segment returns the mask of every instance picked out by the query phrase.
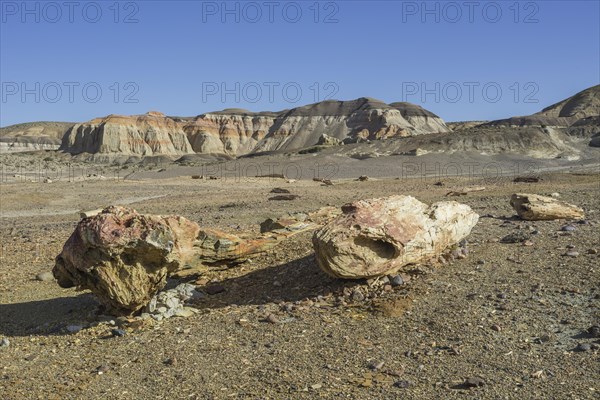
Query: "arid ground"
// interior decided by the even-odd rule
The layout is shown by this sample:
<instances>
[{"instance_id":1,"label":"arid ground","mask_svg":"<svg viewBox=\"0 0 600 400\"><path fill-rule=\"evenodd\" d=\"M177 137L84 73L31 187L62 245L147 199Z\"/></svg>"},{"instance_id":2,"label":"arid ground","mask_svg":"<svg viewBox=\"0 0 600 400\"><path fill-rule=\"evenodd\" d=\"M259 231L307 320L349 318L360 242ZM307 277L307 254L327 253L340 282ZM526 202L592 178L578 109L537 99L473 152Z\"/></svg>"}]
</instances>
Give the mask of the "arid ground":
<instances>
[{"instance_id":1,"label":"arid ground","mask_svg":"<svg viewBox=\"0 0 600 400\"><path fill-rule=\"evenodd\" d=\"M161 178L159 172L130 179L59 180L49 183L8 180L1 183L0 336L10 343L0 348L0 399L7 399L364 399L435 399L458 398L512 399L599 399L600 343L597 327L600 323L600 174L590 170L576 173L546 173L538 183L513 183L513 175L484 180L477 178L382 178L359 181L353 179L335 180L332 187L306 179L290 183L280 178L249 178L191 179L190 175ZM312 251L311 233L301 234L239 266L228 269L210 269L174 279L170 286L189 280L207 295L192 305L200 312L188 318L171 318L160 322L119 319L101 314L101 309L91 293L61 288L52 280L38 280L35 275L52 270L54 259L79 220L79 211L115 204L128 205L143 213L182 215L205 226L219 227L233 233L257 234L260 221L292 212L310 212L326 205L340 206L351 200L406 193L428 203L448 199L445 193L466 186L486 186L486 190L450 198L470 205L482 217L468 239L469 256L441 265L415 265L402 272L404 284L392 287L383 280L346 281L330 278L319 270ZM517 219L509 203L511 193L559 194L561 199L584 208L586 220L572 222L573 230L560 230L568 221L525 222ZM271 189L282 186L301 197L292 201L269 201ZM504 236L521 231L528 244L499 242ZM126 333L122 337L110 333L118 327Z\"/></svg>"}]
</instances>

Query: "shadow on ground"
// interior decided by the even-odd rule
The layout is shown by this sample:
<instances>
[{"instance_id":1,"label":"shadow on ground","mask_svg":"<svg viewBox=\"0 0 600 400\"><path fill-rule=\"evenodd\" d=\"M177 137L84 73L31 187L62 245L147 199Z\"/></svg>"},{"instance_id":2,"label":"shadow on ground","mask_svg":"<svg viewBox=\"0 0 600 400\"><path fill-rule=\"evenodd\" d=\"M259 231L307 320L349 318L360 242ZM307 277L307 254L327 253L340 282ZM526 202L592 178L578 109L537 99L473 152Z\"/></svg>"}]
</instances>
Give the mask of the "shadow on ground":
<instances>
[{"instance_id":1,"label":"shadow on ground","mask_svg":"<svg viewBox=\"0 0 600 400\"><path fill-rule=\"evenodd\" d=\"M71 297L62 297L52 299L10 304L0 304L0 335L13 336L44 335L56 335L67 334L65 328L69 325L92 321L96 317L99 304L91 293L86 293Z\"/></svg>"},{"instance_id":2,"label":"shadow on ground","mask_svg":"<svg viewBox=\"0 0 600 400\"><path fill-rule=\"evenodd\" d=\"M293 302L328 294L346 286L355 286L356 281L346 281L328 276L320 270L313 255L305 257L275 266L252 271L242 276L224 280L218 283L198 287L198 290L209 293L206 297L195 306L201 309L206 308L219 308L234 304L239 305L260 305L270 303Z\"/></svg>"},{"instance_id":3,"label":"shadow on ground","mask_svg":"<svg viewBox=\"0 0 600 400\"><path fill-rule=\"evenodd\" d=\"M330 277L320 270L313 255L305 257L275 266L255 270L241 276L198 287L199 290L210 294L193 306L200 309L216 309L232 305L261 305L269 303L293 302L328 294L347 286L352 288L357 281L346 281ZM90 292L76 296L11 304L0 304L0 335L13 336L70 334L65 328L70 325L85 325L98 320L98 314L101 308L98 302ZM176 282L169 282L168 286L173 286Z\"/></svg>"}]
</instances>

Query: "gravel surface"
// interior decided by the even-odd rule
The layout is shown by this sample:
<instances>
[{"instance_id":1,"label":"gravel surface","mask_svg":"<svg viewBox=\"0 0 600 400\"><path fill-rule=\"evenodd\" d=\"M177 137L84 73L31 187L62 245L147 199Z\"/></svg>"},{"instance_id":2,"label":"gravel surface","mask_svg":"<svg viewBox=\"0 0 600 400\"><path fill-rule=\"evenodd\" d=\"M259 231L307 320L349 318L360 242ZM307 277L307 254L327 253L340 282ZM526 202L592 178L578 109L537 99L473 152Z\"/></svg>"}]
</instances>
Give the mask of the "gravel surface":
<instances>
[{"instance_id":1,"label":"gravel surface","mask_svg":"<svg viewBox=\"0 0 600 400\"><path fill-rule=\"evenodd\" d=\"M130 181L99 180L1 183L0 239L2 243L0 285L0 399L314 399L387 399L392 398L421 399L472 398L493 399L598 399L600 300L599 282L600 220L599 174L542 174L539 183L512 183L513 176L487 180L460 178L434 179L405 179L333 180L334 186L312 181L287 182L284 178L192 180L190 176ZM78 211L125 203L143 213L180 214L207 226L219 227L233 233L258 234L260 221L292 212L309 212L326 205L341 205L351 200L397 194L410 194L427 203L447 199L446 193L467 186L486 186L486 190L450 198L468 204L482 217L465 244L465 258L450 259L446 265L414 265L396 275L369 281L342 281L324 275L315 264L309 232L296 236L272 250L234 268L186 271L169 283L170 290L185 282L195 285L200 294L185 303L196 311L162 320L114 318L103 314L91 293L61 288L45 274L79 219ZM583 207L587 220L526 222L517 219L509 203L511 193L560 194L560 199ZM287 201L268 201L276 186L301 197Z\"/></svg>"}]
</instances>

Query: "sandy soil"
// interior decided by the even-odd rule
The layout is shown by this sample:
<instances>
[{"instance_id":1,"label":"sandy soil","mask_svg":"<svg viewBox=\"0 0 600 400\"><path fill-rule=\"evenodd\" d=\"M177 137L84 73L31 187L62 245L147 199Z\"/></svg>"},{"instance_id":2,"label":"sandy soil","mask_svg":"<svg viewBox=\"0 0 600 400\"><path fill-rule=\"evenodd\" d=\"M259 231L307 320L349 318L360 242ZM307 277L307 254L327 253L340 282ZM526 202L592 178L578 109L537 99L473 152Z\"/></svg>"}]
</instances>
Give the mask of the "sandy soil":
<instances>
[{"instance_id":1,"label":"sandy soil","mask_svg":"<svg viewBox=\"0 0 600 400\"><path fill-rule=\"evenodd\" d=\"M472 397L490 399L598 399L599 339L586 330L600 324L599 259L600 190L598 173L544 174L540 183L512 183L512 176L490 178L442 178L443 186L434 185L438 178L339 180L333 187L310 181L287 182L278 178L193 180L188 176L163 179L58 181L51 183L11 182L1 184L0 337L9 339L9 347L0 347L0 398L5 399L255 399L341 399L431 399ZM455 199L468 204L483 216L469 238L469 256L443 266L415 265L403 272L406 283L389 290L379 281L341 281L325 276L316 266L308 232L296 237L236 268L213 270L189 278L202 289L219 284L225 289L194 304L201 312L187 319L174 318L160 322L132 322L101 315L93 295L59 287L55 282L35 280L38 273L51 270L54 259L79 220L78 211L125 203L144 213L179 214L208 226L217 226L233 233L256 232L264 219L298 211L312 211L329 204L338 206L350 200L408 193L427 203L444 199L447 192L469 185L486 185L486 190ZM574 223L576 231L561 232L564 221L526 222L516 219L507 199L515 192L560 193L561 199L585 208L586 223ZM530 234L531 246L498 243L499 238L519 230ZM281 186L302 197L293 201L268 201L270 189ZM117 338L110 334L114 324L123 328L127 335ZM464 379L479 377L483 385L469 388ZM83 325L84 329L76 333L66 332L69 325ZM564 256L572 245L578 257ZM272 313L271 322L263 322Z\"/></svg>"}]
</instances>

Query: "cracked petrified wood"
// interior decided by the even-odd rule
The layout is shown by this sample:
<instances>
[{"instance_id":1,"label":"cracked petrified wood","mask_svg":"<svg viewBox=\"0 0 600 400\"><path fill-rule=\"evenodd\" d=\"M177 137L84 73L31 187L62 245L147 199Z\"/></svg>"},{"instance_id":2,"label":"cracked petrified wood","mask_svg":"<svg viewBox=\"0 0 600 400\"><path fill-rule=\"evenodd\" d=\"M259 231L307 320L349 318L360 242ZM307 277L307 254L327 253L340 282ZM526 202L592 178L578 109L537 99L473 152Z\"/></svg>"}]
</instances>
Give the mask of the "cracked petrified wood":
<instances>
[{"instance_id":1,"label":"cracked petrified wood","mask_svg":"<svg viewBox=\"0 0 600 400\"><path fill-rule=\"evenodd\" d=\"M127 314L135 312L145 305L157 291L166 285L167 275L181 268L192 259L194 241L200 229L198 225L182 217L171 216L165 217L140 214L129 208L111 206L105 209L98 215L82 219L64 246L61 254L57 257L53 272L60 286L65 287L75 286L90 289L110 311L116 314Z\"/></svg>"},{"instance_id":2,"label":"cracked petrified wood","mask_svg":"<svg viewBox=\"0 0 600 400\"><path fill-rule=\"evenodd\" d=\"M252 238L244 238L215 229L203 229L193 222L179 216L169 216L143 215L130 208L111 206L94 215L82 219L64 246L61 254L57 256L53 273L60 285L66 288L75 286L91 290L107 308L109 312L118 315L132 314L144 307L157 292L165 286L167 277L187 266L235 265L276 245L283 240L298 233L317 228L319 223L331 219L334 213L328 208L309 215L301 220L291 217L274 220L270 230Z\"/></svg>"},{"instance_id":3,"label":"cracked petrified wood","mask_svg":"<svg viewBox=\"0 0 600 400\"><path fill-rule=\"evenodd\" d=\"M430 206L410 196L391 196L391 197L357 201L342 207L342 214L314 233L313 244L319 266L327 273L336 277L352 279L375 277L392 273L409 264L419 263L439 256L446 248L457 243L467 236L478 221L478 216L469 206L451 201L436 203Z\"/></svg>"},{"instance_id":4,"label":"cracked petrified wood","mask_svg":"<svg viewBox=\"0 0 600 400\"><path fill-rule=\"evenodd\" d=\"M515 209L520 218L527 220L543 220L566 219L580 219L584 218L584 211L580 208L574 205L549 197L532 194L517 193L512 195L510 202L511 206Z\"/></svg>"}]
</instances>

